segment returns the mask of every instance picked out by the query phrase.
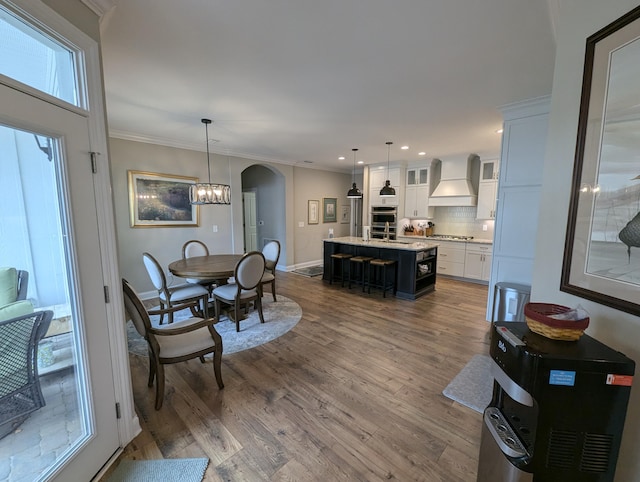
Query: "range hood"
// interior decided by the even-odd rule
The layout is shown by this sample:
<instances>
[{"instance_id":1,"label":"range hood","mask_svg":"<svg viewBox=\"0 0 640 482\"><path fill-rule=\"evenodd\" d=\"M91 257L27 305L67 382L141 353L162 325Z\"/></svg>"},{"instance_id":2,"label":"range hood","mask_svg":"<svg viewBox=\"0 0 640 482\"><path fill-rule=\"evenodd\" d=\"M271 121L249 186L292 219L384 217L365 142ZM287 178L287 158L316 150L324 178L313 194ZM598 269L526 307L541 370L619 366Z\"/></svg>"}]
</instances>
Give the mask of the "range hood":
<instances>
[{"instance_id":1,"label":"range hood","mask_svg":"<svg viewBox=\"0 0 640 482\"><path fill-rule=\"evenodd\" d=\"M461 159L441 160L440 169L440 180L433 192L429 198L429 206L477 206L477 180L479 175L480 161L478 154L470 154L467 159Z\"/></svg>"}]
</instances>

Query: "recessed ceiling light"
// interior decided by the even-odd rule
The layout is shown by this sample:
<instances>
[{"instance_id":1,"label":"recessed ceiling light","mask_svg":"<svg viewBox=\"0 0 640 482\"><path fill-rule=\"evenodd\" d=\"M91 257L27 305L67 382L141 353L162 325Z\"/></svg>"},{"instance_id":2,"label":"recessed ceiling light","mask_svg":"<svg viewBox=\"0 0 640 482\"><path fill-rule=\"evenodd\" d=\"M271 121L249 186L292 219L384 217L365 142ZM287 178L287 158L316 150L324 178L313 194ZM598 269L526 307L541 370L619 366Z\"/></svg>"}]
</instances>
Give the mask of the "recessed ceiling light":
<instances>
[{"instance_id":1,"label":"recessed ceiling light","mask_svg":"<svg viewBox=\"0 0 640 482\"><path fill-rule=\"evenodd\" d=\"M403 146L400 148L403 150L408 150L409 148L409 146L405 146L407 145Z\"/></svg>"},{"instance_id":2,"label":"recessed ceiling light","mask_svg":"<svg viewBox=\"0 0 640 482\"><path fill-rule=\"evenodd\" d=\"M360 160L356 162L358 163L356 164L364 164L364 161Z\"/></svg>"},{"instance_id":3,"label":"recessed ceiling light","mask_svg":"<svg viewBox=\"0 0 640 482\"><path fill-rule=\"evenodd\" d=\"M426 152L423 151L418 153L419 156L423 156L426 155Z\"/></svg>"},{"instance_id":4,"label":"recessed ceiling light","mask_svg":"<svg viewBox=\"0 0 640 482\"><path fill-rule=\"evenodd\" d=\"M310 164L314 162L310 160L305 160L302 162L307 163L309 163Z\"/></svg>"},{"instance_id":5,"label":"recessed ceiling light","mask_svg":"<svg viewBox=\"0 0 640 482\"><path fill-rule=\"evenodd\" d=\"M343 156L341 156L337 159L341 160L345 160L345 157Z\"/></svg>"},{"instance_id":6,"label":"recessed ceiling light","mask_svg":"<svg viewBox=\"0 0 640 482\"><path fill-rule=\"evenodd\" d=\"M503 129L502 128L497 130L496 129L496 133L500 134L503 133Z\"/></svg>"}]
</instances>

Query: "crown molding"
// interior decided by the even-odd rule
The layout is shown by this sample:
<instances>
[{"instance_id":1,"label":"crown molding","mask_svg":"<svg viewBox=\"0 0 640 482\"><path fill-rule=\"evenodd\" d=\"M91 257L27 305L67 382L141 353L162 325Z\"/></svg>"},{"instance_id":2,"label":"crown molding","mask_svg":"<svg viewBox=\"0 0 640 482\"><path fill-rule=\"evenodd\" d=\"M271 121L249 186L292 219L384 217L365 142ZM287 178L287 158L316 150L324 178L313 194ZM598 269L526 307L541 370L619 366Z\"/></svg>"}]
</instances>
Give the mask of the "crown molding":
<instances>
[{"instance_id":1,"label":"crown molding","mask_svg":"<svg viewBox=\"0 0 640 482\"><path fill-rule=\"evenodd\" d=\"M81 0L84 4L90 8L95 14L101 17L110 10L116 6L117 0Z\"/></svg>"},{"instance_id":2,"label":"crown molding","mask_svg":"<svg viewBox=\"0 0 640 482\"><path fill-rule=\"evenodd\" d=\"M203 152L207 152L201 143L192 143L177 140L131 133L129 132L109 129L109 137L125 140L169 147ZM307 163L303 161L286 161L260 156L255 154L223 149L215 149L210 147L210 153L217 154L223 156L231 156L254 161L313 169L332 172L345 173L351 173L351 169L347 170L341 169L334 169Z\"/></svg>"}]
</instances>

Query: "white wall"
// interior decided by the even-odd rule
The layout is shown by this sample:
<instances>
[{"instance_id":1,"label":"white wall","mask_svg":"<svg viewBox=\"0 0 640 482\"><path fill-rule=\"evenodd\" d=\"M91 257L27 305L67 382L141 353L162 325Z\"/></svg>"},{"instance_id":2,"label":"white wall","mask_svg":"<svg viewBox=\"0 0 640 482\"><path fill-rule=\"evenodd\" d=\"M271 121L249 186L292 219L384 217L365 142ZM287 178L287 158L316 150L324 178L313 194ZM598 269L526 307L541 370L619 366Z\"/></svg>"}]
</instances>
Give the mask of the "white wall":
<instances>
[{"instance_id":1,"label":"white wall","mask_svg":"<svg viewBox=\"0 0 640 482\"><path fill-rule=\"evenodd\" d=\"M581 90L585 44L586 38L639 4L636 0L560 0L559 17L557 25L557 50L542 193L531 299L535 301L550 302L571 306L583 305L590 314L590 325L586 332L640 363L640 318L559 291L573 165ZM634 386L631 396L621 451L617 466L616 481L640 481L640 459L637 455L637 449L640 444L640 389Z\"/></svg>"}]
</instances>

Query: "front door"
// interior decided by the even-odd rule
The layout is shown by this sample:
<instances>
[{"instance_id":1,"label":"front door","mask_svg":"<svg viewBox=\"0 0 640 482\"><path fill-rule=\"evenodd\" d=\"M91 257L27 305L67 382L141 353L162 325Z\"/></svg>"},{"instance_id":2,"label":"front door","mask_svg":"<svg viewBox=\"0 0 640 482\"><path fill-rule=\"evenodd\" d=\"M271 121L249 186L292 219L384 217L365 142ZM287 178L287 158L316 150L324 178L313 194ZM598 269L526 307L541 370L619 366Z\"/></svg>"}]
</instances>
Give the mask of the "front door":
<instances>
[{"instance_id":1,"label":"front door","mask_svg":"<svg viewBox=\"0 0 640 482\"><path fill-rule=\"evenodd\" d=\"M3 198L0 222L3 233L0 266L12 266L29 272L27 298L36 308L54 310L54 320L39 347L39 379L46 405L29 415L13 431L0 440L0 473L9 475L7 480L89 480L119 447L115 403L115 397L101 260L101 241L98 231L93 175L91 169L88 118L0 83L0 189Z\"/></svg>"}]
</instances>

